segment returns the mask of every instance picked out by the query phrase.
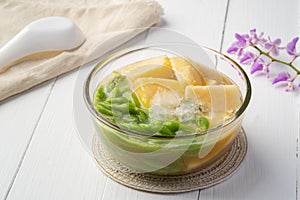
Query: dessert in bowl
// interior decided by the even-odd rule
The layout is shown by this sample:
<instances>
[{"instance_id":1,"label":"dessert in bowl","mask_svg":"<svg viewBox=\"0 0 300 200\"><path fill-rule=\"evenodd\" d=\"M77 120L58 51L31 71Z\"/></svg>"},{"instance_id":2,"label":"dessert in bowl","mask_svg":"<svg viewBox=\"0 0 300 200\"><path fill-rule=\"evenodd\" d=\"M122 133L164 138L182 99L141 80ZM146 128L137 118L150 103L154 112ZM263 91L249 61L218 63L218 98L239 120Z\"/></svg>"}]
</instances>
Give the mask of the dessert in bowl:
<instances>
[{"instance_id":1,"label":"dessert in bowl","mask_svg":"<svg viewBox=\"0 0 300 200\"><path fill-rule=\"evenodd\" d=\"M209 48L186 44L157 44L128 49L115 53L101 61L90 73L85 84L84 98L94 124L100 142L105 152L124 165L141 173L150 173L158 175L180 175L195 172L207 166L223 155L230 146L241 129L243 117L251 96L251 89L248 77L239 65L223 54Z\"/></svg>"}]
</instances>

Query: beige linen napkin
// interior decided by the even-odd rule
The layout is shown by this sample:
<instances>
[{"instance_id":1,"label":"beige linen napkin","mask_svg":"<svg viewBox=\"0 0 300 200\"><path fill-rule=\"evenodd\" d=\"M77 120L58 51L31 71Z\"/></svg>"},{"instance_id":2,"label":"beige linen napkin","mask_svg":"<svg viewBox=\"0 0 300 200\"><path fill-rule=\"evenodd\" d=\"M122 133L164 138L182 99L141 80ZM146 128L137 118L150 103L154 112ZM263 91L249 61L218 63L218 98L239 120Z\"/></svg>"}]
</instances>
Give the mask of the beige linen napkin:
<instances>
[{"instance_id":1,"label":"beige linen napkin","mask_svg":"<svg viewBox=\"0 0 300 200\"><path fill-rule=\"evenodd\" d=\"M155 0L99 0L95 1L89 0L53 0L49 1L41 0L2 0L0 3L0 48L7 42L25 26L31 22L37 19L50 16L63 16L71 18L80 28L83 32L86 38L85 43L74 51L65 51L57 55L46 58L42 58L26 61L11 67L6 71L0 74L0 101L19 93L45 81L76 68L102 55L130 39L140 32L160 21L163 10Z\"/></svg>"}]
</instances>

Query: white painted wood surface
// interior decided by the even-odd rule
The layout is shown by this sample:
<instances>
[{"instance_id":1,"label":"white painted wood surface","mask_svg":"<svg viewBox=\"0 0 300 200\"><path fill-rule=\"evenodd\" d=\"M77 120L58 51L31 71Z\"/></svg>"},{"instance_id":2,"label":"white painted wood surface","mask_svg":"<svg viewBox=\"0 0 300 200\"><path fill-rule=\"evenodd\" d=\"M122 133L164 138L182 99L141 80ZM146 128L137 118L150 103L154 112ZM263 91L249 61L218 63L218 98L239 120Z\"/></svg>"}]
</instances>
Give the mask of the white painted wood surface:
<instances>
[{"instance_id":1,"label":"white painted wood surface","mask_svg":"<svg viewBox=\"0 0 300 200\"><path fill-rule=\"evenodd\" d=\"M225 182L208 189L181 194L165 195L146 193L127 188L116 183L103 175L82 146L77 136L73 119L72 104L73 91L77 74L77 70L57 79L1 104L0 107L0 200L5 199L17 200L22 199L63 199L144 200L156 199L169 200L178 200L243 199L247 200L258 199L284 199L291 200L296 199L296 138L300 133L300 95L285 93L279 89L273 88L268 80L261 77L251 77L253 89L253 97L243 125L246 131L249 142L249 151L245 161L235 175ZM186 1L176 0L159 0L165 10L165 16L160 26L172 29L184 34L201 44L225 51L234 39L233 34L237 32L243 33L254 27L274 37L281 37L285 43L299 33L300 9L298 0L281 1L261 0L242 1L236 0L190 0Z\"/></svg>"},{"instance_id":2,"label":"white painted wood surface","mask_svg":"<svg viewBox=\"0 0 300 200\"><path fill-rule=\"evenodd\" d=\"M26 153L27 148L34 133L41 116L48 97L51 91L51 87L55 81L50 81L29 92L22 94L23 97L17 96L4 103L0 106L0 158L1 162L0 173L0 199L4 199L8 192L13 182L14 178L22 163L23 158Z\"/></svg>"},{"instance_id":3,"label":"white painted wood surface","mask_svg":"<svg viewBox=\"0 0 300 200\"><path fill-rule=\"evenodd\" d=\"M296 136L300 134L299 121L299 108L300 96L295 94L287 93L283 92L282 89L275 89L271 84L271 80L261 77L250 76L253 88L253 94L251 103L244 121L244 127L248 136L249 148L247 158L243 165L236 175L226 182L215 187L201 192L201 199L262 199L296 199L296 160L295 162ZM284 45L296 35L299 35L299 1L296 0L287 2L283 1L266 1L254 0L248 1L230 0L224 39L224 47L228 47L232 43L234 32L245 33L251 28L257 28L257 31L263 31L274 39L281 36Z\"/></svg>"}]
</instances>

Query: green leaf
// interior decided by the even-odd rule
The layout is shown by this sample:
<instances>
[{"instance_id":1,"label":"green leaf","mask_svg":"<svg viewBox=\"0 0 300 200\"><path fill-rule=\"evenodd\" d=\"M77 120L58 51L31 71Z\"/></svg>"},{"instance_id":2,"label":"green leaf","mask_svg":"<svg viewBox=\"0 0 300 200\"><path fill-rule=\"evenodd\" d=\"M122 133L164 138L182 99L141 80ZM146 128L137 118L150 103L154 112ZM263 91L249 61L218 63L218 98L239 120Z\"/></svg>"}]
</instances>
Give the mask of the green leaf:
<instances>
[{"instance_id":1,"label":"green leaf","mask_svg":"<svg viewBox=\"0 0 300 200\"><path fill-rule=\"evenodd\" d=\"M105 86L101 85L100 86L97 90L96 97L98 102L99 101L103 101L106 97L106 95L104 91L104 87Z\"/></svg>"},{"instance_id":2,"label":"green leaf","mask_svg":"<svg viewBox=\"0 0 300 200\"><path fill-rule=\"evenodd\" d=\"M208 130L209 126L209 122L208 119L202 116L200 118L199 116L198 122L198 126L200 131L203 131Z\"/></svg>"},{"instance_id":3,"label":"green leaf","mask_svg":"<svg viewBox=\"0 0 300 200\"><path fill-rule=\"evenodd\" d=\"M132 96L132 99L135 105L139 108L141 108L141 105L135 93L133 92L131 96Z\"/></svg>"}]
</instances>

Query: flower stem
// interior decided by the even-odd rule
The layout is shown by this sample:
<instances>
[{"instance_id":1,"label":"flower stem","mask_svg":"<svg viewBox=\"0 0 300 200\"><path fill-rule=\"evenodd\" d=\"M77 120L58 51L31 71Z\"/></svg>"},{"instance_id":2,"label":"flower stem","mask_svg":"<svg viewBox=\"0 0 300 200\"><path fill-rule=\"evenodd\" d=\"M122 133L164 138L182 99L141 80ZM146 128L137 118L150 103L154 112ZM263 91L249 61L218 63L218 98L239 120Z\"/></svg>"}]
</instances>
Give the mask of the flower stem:
<instances>
[{"instance_id":1,"label":"flower stem","mask_svg":"<svg viewBox=\"0 0 300 200\"><path fill-rule=\"evenodd\" d=\"M296 60L298 56L294 56L293 58L289 63L291 64Z\"/></svg>"},{"instance_id":2,"label":"flower stem","mask_svg":"<svg viewBox=\"0 0 300 200\"><path fill-rule=\"evenodd\" d=\"M274 62L280 63L288 66L294 70L295 72L296 70L297 75L300 75L300 70L297 69L292 63L292 62L289 63L275 58L268 53L261 50L261 49L254 45L250 45L254 48L259 51L259 53L266 56L272 60Z\"/></svg>"}]
</instances>

